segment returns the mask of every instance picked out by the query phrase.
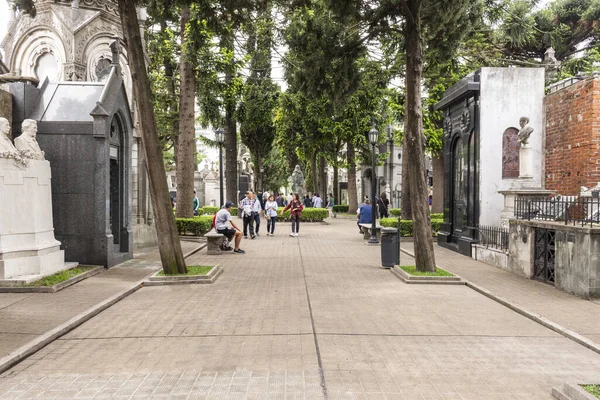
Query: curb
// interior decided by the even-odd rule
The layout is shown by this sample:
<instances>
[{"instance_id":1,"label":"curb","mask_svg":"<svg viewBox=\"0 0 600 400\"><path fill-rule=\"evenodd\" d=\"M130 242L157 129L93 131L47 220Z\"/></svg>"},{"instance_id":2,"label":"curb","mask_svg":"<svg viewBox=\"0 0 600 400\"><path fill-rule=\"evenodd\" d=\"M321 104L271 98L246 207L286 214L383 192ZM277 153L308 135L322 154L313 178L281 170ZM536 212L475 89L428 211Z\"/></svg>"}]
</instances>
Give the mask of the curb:
<instances>
[{"instance_id":1,"label":"curb","mask_svg":"<svg viewBox=\"0 0 600 400\"><path fill-rule=\"evenodd\" d=\"M566 328L540 315L531 312L522 307L503 298L486 289L463 278L465 285L470 288L508 308L529 319L565 337L599 354L600 354L600 346L594 342L577 333ZM414 258L414 254L402 248L400 251Z\"/></svg>"},{"instance_id":2,"label":"curb","mask_svg":"<svg viewBox=\"0 0 600 400\"><path fill-rule=\"evenodd\" d=\"M407 284L426 284L449 285L465 285L465 283L460 277L456 275L452 276L415 276L411 275L402 269L397 266L395 266L390 269L392 273L400 279Z\"/></svg>"},{"instance_id":3,"label":"curb","mask_svg":"<svg viewBox=\"0 0 600 400\"><path fill-rule=\"evenodd\" d=\"M156 276L156 273L152 275L146 280L143 283L143 287L176 285L181 284L213 284L219 276L223 273L223 269L216 264L209 272L208 274L189 277L188 276L160 277Z\"/></svg>"},{"instance_id":4,"label":"curb","mask_svg":"<svg viewBox=\"0 0 600 400\"><path fill-rule=\"evenodd\" d=\"M184 259L185 259L195 254L206 247L207 247L207 243L205 242L204 242L194 249L187 253L183 255Z\"/></svg>"},{"instance_id":5,"label":"curb","mask_svg":"<svg viewBox=\"0 0 600 400\"><path fill-rule=\"evenodd\" d=\"M144 282L148 277L157 271L149 273L147 277L137 282L131 287L104 300L85 311L75 316L66 322L58 326L30 341L7 355L7 356L0 358L0 375L62 336L78 327L98 314L142 288ZM184 259L190 256L204 248L207 244L203 244L184 255Z\"/></svg>"},{"instance_id":6,"label":"curb","mask_svg":"<svg viewBox=\"0 0 600 400\"><path fill-rule=\"evenodd\" d=\"M93 266L93 268L85 272L52 286L16 286L12 287L8 286L4 287L0 287L0 293L55 293L74 284L98 274L104 270L104 266Z\"/></svg>"},{"instance_id":7,"label":"curb","mask_svg":"<svg viewBox=\"0 0 600 400\"><path fill-rule=\"evenodd\" d=\"M556 398L560 400L596 400L597 398L593 395L589 393L576 383L565 383L562 388L553 388L551 394Z\"/></svg>"}]
</instances>

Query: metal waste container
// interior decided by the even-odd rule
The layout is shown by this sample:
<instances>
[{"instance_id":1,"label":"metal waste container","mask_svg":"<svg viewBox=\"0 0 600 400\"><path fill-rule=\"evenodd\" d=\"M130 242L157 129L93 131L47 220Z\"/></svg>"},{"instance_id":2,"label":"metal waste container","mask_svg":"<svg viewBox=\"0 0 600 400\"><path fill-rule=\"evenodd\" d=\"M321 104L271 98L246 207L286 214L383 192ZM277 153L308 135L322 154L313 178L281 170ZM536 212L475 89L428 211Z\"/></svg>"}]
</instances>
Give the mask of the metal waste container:
<instances>
[{"instance_id":1,"label":"metal waste container","mask_svg":"<svg viewBox=\"0 0 600 400\"><path fill-rule=\"evenodd\" d=\"M387 268L391 268L400 263L400 243L399 230L395 228L387 228L383 227L381 230L381 256L382 266Z\"/></svg>"}]
</instances>

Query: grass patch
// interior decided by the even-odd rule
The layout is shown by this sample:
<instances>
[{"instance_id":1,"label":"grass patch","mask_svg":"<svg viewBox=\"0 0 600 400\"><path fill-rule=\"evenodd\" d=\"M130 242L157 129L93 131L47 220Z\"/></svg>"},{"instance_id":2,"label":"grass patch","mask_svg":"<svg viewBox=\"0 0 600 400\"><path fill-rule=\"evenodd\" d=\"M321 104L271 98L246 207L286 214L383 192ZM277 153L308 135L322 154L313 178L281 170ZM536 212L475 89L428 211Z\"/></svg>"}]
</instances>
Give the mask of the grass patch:
<instances>
[{"instance_id":1,"label":"grass patch","mask_svg":"<svg viewBox=\"0 0 600 400\"><path fill-rule=\"evenodd\" d=\"M592 384L588 385L580 385L581 387L589 393L598 398L600 398L600 385L596 384Z\"/></svg>"},{"instance_id":2,"label":"grass patch","mask_svg":"<svg viewBox=\"0 0 600 400\"><path fill-rule=\"evenodd\" d=\"M90 270L95 267L77 267L68 270L62 271L25 285L26 286L35 286L50 287L58 284Z\"/></svg>"},{"instance_id":3,"label":"grass patch","mask_svg":"<svg viewBox=\"0 0 600 400\"><path fill-rule=\"evenodd\" d=\"M158 276L192 276L205 275L214 267L212 266L188 266L187 268L189 273L185 274L178 273L176 274L171 274L165 275L164 270L160 271L157 275Z\"/></svg>"},{"instance_id":4,"label":"grass patch","mask_svg":"<svg viewBox=\"0 0 600 400\"><path fill-rule=\"evenodd\" d=\"M445 270L438 267L437 267L435 272L424 272L418 271L416 270L416 266L412 265L410 266L400 266L401 270L402 269L409 274L415 276L454 276L453 274Z\"/></svg>"}]
</instances>

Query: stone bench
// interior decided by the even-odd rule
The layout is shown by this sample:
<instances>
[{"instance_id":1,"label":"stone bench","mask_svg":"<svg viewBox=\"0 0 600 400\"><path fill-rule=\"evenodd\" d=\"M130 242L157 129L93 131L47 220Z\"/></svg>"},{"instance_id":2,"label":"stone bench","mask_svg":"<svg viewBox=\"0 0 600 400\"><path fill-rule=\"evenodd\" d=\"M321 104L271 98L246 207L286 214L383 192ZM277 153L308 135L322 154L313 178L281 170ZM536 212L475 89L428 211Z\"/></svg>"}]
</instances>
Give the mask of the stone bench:
<instances>
[{"instance_id":1,"label":"stone bench","mask_svg":"<svg viewBox=\"0 0 600 400\"><path fill-rule=\"evenodd\" d=\"M371 223L362 223L358 225L362 228L362 229L365 241L366 240L370 239L371 235L371 231L372 225ZM380 225L376 225L376 236L381 242L381 230L382 226Z\"/></svg>"},{"instance_id":2,"label":"stone bench","mask_svg":"<svg viewBox=\"0 0 600 400\"><path fill-rule=\"evenodd\" d=\"M220 247L225 239L225 235L218 233L214 228L203 236L207 239L207 255L219 255L223 253Z\"/></svg>"}]
</instances>

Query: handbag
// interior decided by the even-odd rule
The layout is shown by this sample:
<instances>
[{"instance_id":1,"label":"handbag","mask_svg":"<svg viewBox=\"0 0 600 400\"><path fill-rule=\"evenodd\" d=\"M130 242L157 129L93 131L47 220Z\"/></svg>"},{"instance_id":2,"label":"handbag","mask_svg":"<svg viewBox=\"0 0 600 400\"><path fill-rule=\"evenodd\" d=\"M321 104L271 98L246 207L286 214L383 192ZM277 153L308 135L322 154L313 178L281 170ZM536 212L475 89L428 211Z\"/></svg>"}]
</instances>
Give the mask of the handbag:
<instances>
[{"instance_id":1,"label":"handbag","mask_svg":"<svg viewBox=\"0 0 600 400\"><path fill-rule=\"evenodd\" d=\"M267 221L270 220L271 217L268 212L266 213L265 214L265 218Z\"/></svg>"}]
</instances>

